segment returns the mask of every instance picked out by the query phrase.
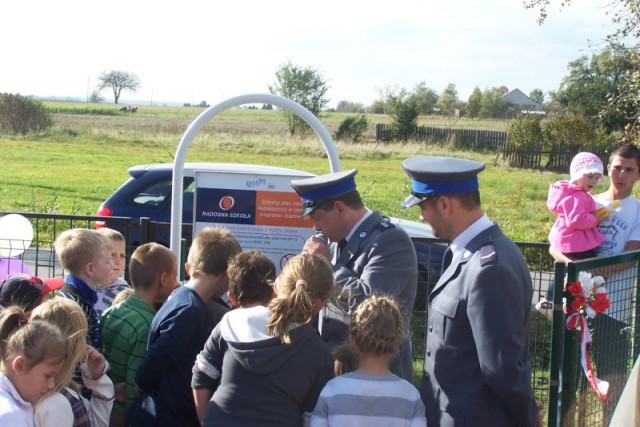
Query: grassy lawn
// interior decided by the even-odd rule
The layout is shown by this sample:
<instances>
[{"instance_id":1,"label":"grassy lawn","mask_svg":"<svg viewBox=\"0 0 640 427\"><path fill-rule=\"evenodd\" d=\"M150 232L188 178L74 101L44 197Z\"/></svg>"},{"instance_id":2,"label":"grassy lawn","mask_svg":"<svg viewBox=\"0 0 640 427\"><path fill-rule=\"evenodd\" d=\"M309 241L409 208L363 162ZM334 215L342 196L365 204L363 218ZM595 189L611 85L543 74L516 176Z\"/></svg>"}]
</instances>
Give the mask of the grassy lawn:
<instances>
[{"instance_id":1,"label":"grassy lawn","mask_svg":"<svg viewBox=\"0 0 640 427\"><path fill-rule=\"evenodd\" d=\"M24 136L0 135L3 154L0 164L0 210L93 215L103 200L128 178L127 167L143 163L171 162L181 137L189 124L204 109L193 107L140 106L137 113L106 115L81 114L80 110L89 104L80 103L49 103L61 113L54 113L55 126L46 132ZM431 146L417 143L395 144L375 143L373 136L375 123L389 121L387 116L371 114L366 142L358 144L337 142L342 169L358 168L357 184L368 206L389 215L418 221L418 209L401 209L400 204L409 189L409 181L401 166L403 159L415 155L442 155L475 159L485 163L487 168L480 176L481 195L484 208L490 217L499 223L508 236L517 241L544 242L553 220L545 205L548 184L566 176L561 174L505 167L499 153L485 153L453 151L445 146ZM206 124L191 145L186 161L258 163L288 167L319 173L329 172L329 165L321 141L314 135L289 137L285 123L278 111L234 109L219 114ZM346 114L334 113L323 116L321 120L332 134ZM505 128L505 121L477 122L480 127ZM445 127L444 118L421 118L422 122ZM95 108L112 108L117 110L118 106L95 104ZM470 126L474 121L458 121L457 126Z\"/></svg>"}]
</instances>

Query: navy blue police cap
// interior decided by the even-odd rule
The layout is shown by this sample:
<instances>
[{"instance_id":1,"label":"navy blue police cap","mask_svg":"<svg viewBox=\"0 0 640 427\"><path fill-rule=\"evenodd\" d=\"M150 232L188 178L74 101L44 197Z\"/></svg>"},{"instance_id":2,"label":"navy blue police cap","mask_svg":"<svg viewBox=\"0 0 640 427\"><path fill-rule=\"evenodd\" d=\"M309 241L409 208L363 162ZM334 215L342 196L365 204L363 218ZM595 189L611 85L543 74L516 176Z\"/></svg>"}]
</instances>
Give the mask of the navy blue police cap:
<instances>
[{"instance_id":1,"label":"navy blue police cap","mask_svg":"<svg viewBox=\"0 0 640 427\"><path fill-rule=\"evenodd\" d=\"M402 207L410 207L418 204L430 197L441 195L456 195L470 192L479 189L478 174L486 167L483 163L470 160L444 157L424 156L416 156L405 160L402 166L405 171L412 181L412 193L402 202Z\"/></svg>"},{"instance_id":2,"label":"navy blue police cap","mask_svg":"<svg viewBox=\"0 0 640 427\"><path fill-rule=\"evenodd\" d=\"M356 169L351 170L336 172L309 178L292 180L290 184L291 186L301 198L303 203L303 217L312 213L321 203L338 197L348 193L356 189L354 176L358 173Z\"/></svg>"}]
</instances>

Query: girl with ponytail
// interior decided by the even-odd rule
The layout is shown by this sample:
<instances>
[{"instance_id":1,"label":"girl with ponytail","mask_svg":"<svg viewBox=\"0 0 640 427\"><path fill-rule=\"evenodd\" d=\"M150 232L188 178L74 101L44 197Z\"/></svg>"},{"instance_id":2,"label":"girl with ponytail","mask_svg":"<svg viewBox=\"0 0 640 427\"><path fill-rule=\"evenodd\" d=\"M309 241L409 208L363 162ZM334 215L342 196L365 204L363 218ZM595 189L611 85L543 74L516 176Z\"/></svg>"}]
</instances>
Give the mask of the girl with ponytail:
<instances>
[{"instance_id":1,"label":"girl with ponytail","mask_svg":"<svg viewBox=\"0 0 640 427\"><path fill-rule=\"evenodd\" d=\"M321 256L303 253L289 260L273 285L275 297L258 305L238 308L226 314L217 326L196 361L193 371L192 385L196 402L202 402L203 396L210 397L208 405L199 412L204 426L302 426L309 418L322 388L333 376L333 361L329 350L311 323L312 319L336 292L331 265Z\"/></svg>"}]
</instances>

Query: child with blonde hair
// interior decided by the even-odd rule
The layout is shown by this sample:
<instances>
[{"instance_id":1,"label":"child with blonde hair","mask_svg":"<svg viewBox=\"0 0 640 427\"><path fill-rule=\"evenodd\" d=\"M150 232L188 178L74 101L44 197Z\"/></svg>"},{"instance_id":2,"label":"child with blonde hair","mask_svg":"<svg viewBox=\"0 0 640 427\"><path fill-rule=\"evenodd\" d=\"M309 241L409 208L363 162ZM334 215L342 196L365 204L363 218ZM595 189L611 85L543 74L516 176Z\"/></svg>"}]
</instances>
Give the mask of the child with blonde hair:
<instances>
[{"instance_id":1,"label":"child with blonde hair","mask_svg":"<svg viewBox=\"0 0 640 427\"><path fill-rule=\"evenodd\" d=\"M112 264L111 283L103 287L97 288L97 300L94 306L98 316L100 317L104 311L112 305L115 298L121 291L132 288L122 276L124 272L126 257L126 251L125 238L119 231L109 228L101 228L96 230L110 239L111 243L111 262Z\"/></svg>"},{"instance_id":2,"label":"child with blonde hair","mask_svg":"<svg viewBox=\"0 0 640 427\"><path fill-rule=\"evenodd\" d=\"M0 383L0 426L34 426L33 407L45 394L54 388L55 384L54 379L62 368L67 352L64 338L58 327L44 322L35 320L27 321L24 311L19 306L12 306L0 311L0 358L1 362Z\"/></svg>"},{"instance_id":3,"label":"child with blonde hair","mask_svg":"<svg viewBox=\"0 0 640 427\"><path fill-rule=\"evenodd\" d=\"M391 373L389 366L392 357L398 350L403 334L403 323L401 311L393 299L381 296L371 296L360 304L353 314L349 334L350 344L359 352L359 362L356 370L339 376L329 381L322 391L316 405L311 418L311 426L345 426L364 425L373 427L414 426L426 426L425 408L418 391L413 384Z\"/></svg>"},{"instance_id":4,"label":"child with blonde hair","mask_svg":"<svg viewBox=\"0 0 640 427\"><path fill-rule=\"evenodd\" d=\"M54 245L56 253L66 273L64 286L58 291L57 297L70 299L78 303L85 314L88 324L87 340L95 349L100 349L100 341L99 318L95 309L95 305L97 301L97 288L108 285L111 281L112 268L111 255L111 239L95 230L77 228L64 231L56 238Z\"/></svg>"},{"instance_id":5,"label":"child with blonde hair","mask_svg":"<svg viewBox=\"0 0 640 427\"><path fill-rule=\"evenodd\" d=\"M238 308L228 313L214 330L198 358L193 370L192 386L196 395L204 389L212 396L203 419L203 426L280 426L301 425L313 409L321 389L333 375L333 362L328 348L310 322L328 300L335 297L335 286L331 265L321 256L305 253L289 260L274 283L275 298L247 308Z\"/></svg>"},{"instance_id":6,"label":"child with blonde hair","mask_svg":"<svg viewBox=\"0 0 640 427\"><path fill-rule=\"evenodd\" d=\"M72 427L82 425L90 425L94 427L108 426L114 397L114 385L106 374L108 366L104 357L95 349L86 343L88 323L80 306L73 301L66 299L52 299L35 308L31 318L55 325L61 330L66 342L68 355L55 379L56 385L35 407L35 426ZM90 401L80 394L80 386L74 380L74 376L79 365L84 386L93 393Z\"/></svg>"}]
</instances>

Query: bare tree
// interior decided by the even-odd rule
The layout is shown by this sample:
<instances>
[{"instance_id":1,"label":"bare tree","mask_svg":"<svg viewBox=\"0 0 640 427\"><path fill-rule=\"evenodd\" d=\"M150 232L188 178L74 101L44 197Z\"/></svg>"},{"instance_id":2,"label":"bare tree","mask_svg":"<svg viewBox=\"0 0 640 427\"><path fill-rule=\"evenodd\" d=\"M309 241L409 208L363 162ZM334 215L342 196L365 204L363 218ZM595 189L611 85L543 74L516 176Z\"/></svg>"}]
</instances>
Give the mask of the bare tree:
<instances>
[{"instance_id":1,"label":"bare tree","mask_svg":"<svg viewBox=\"0 0 640 427\"><path fill-rule=\"evenodd\" d=\"M117 70L106 72L104 70L98 78L100 82L98 86L98 90L102 90L106 88L111 88L113 92L115 105L118 103L122 90L128 90L135 93L140 86L140 82L138 76L130 72Z\"/></svg>"}]
</instances>

